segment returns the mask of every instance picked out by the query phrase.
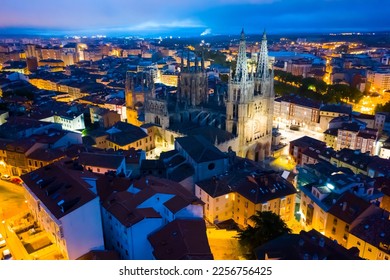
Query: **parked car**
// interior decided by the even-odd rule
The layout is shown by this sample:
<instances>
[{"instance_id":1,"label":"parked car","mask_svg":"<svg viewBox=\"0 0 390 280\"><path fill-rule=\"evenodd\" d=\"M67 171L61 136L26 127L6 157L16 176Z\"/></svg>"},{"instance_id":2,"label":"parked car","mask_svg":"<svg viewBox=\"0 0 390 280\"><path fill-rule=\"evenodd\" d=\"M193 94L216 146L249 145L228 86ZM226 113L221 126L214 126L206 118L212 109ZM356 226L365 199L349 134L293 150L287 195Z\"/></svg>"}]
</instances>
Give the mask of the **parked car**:
<instances>
[{"instance_id":1,"label":"parked car","mask_svg":"<svg viewBox=\"0 0 390 280\"><path fill-rule=\"evenodd\" d=\"M1 233L0 236L0 248L7 246L6 245L6 241L3 237Z\"/></svg>"},{"instance_id":2,"label":"parked car","mask_svg":"<svg viewBox=\"0 0 390 280\"><path fill-rule=\"evenodd\" d=\"M11 178L10 181L11 182L18 185L22 185L23 181L19 178L17 177L13 177L15 178Z\"/></svg>"},{"instance_id":3,"label":"parked car","mask_svg":"<svg viewBox=\"0 0 390 280\"><path fill-rule=\"evenodd\" d=\"M5 175L1 175L1 179L6 181L10 181L11 180L11 176L7 174L3 174Z\"/></svg>"},{"instance_id":4,"label":"parked car","mask_svg":"<svg viewBox=\"0 0 390 280\"><path fill-rule=\"evenodd\" d=\"M2 260L10 260L12 259L12 255L9 249L5 249L2 253Z\"/></svg>"}]
</instances>

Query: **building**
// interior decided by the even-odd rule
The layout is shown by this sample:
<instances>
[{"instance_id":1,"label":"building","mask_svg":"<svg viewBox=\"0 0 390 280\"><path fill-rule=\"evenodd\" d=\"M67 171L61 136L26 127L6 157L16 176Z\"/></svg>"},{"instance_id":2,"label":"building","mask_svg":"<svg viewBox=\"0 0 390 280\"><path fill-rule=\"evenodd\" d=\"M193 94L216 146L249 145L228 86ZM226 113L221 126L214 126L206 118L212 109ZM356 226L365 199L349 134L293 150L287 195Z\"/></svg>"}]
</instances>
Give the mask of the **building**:
<instances>
[{"instance_id":1,"label":"building","mask_svg":"<svg viewBox=\"0 0 390 280\"><path fill-rule=\"evenodd\" d=\"M117 122L121 121L121 117L116 111L112 111L104 108L96 107L92 106L91 108L90 106L90 111L91 123L93 124L97 123L100 127L105 128L109 128L113 126Z\"/></svg>"},{"instance_id":2,"label":"building","mask_svg":"<svg viewBox=\"0 0 390 280\"><path fill-rule=\"evenodd\" d=\"M113 192L104 200L102 212L107 248L116 250L120 255L122 259L139 259L149 260L157 258L153 255L154 248L152 244L156 246L153 236L157 231L162 230L173 221L180 219L189 219L198 224L198 220L203 217L203 203L195 196L185 189L179 184L166 179L157 178L152 176L147 176L135 181L128 187L126 191L119 191ZM203 244L204 237L199 236L200 243ZM206 235L205 231L201 233ZM110 188L110 184L106 187Z\"/></svg>"},{"instance_id":3,"label":"building","mask_svg":"<svg viewBox=\"0 0 390 280\"><path fill-rule=\"evenodd\" d=\"M258 260L359 260L359 251L355 247L347 249L338 244L331 239L326 237L316 230L311 230L309 231L302 231L298 234L285 234L255 249L255 253Z\"/></svg>"},{"instance_id":4,"label":"building","mask_svg":"<svg viewBox=\"0 0 390 280\"><path fill-rule=\"evenodd\" d=\"M81 152L77 160L79 164L86 170L96 173L103 174L112 172L116 175L121 175L126 177L130 177L130 172L126 168L126 164L125 157L122 155L113 154L105 153L96 153Z\"/></svg>"},{"instance_id":5,"label":"building","mask_svg":"<svg viewBox=\"0 0 390 280\"><path fill-rule=\"evenodd\" d=\"M187 160L189 164L193 166L195 172L194 177L194 181L197 182L223 173L227 171L228 165L228 158L226 154L222 152L211 143L204 138L205 137L199 135L191 136L176 138L175 145L175 149Z\"/></svg>"},{"instance_id":6,"label":"building","mask_svg":"<svg viewBox=\"0 0 390 280\"><path fill-rule=\"evenodd\" d=\"M149 235L148 239L153 248L153 255L156 260L213 260L213 256L211 252L206 233L206 225L203 219L192 220L184 219L176 219L157 231Z\"/></svg>"},{"instance_id":7,"label":"building","mask_svg":"<svg viewBox=\"0 0 390 280\"><path fill-rule=\"evenodd\" d=\"M389 212L385 211L382 209L376 208L376 212L356 222L351 228L348 241L347 248L356 247L359 249L359 256L364 259L373 260L390 260L390 227Z\"/></svg>"},{"instance_id":8,"label":"building","mask_svg":"<svg viewBox=\"0 0 390 280\"><path fill-rule=\"evenodd\" d=\"M106 131L109 135L106 140L108 148L111 148L115 150L128 150L132 148L145 150L147 154L151 152L152 149L154 149L154 143L152 135L149 136L145 130L148 130L133 125L129 123L121 122L117 122L113 127Z\"/></svg>"},{"instance_id":9,"label":"building","mask_svg":"<svg viewBox=\"0 0 390 280\"><path fill-rule=\"evenodd\" d=\"M320 107L320 127L321 131L326 131L329 127L329 122L333 119L339 117L346 116L350 116L352 113L352 107L347 105L337 104L325 104Z\"/></svg>"},{"instance_id":10,"label":"building","mask_svg":"<svg viewBox=\"0 0 390 280\"><path fill-rule=\"evenodd\" d=\"M64 258L74 260L94 249L100 250L104 249L103 233L99 199L97 195L94 191L94 186L86 182L87 176L71 161L57 162L21 176L25 187L25 195L28 207L37 222L48 234L51 242L57 246Z\"/></svg>"},{"instance_id":11,"label":"building","mask_svg":"<svg viewBox=\"0 0 390 280\"><path fill-rule=\"evenodd\" d=\"M370 91L375 92L377 92L381 94L388 90L390 90L390 71L387 69L379 70L371 70L367 71L367 81L370 85Z\"/></svg>"},{"instance_id":12,"label":"building","mask_svg":"<svg viewBox=\"0 0 390 280\"><path fill-rule=\"evenodd\" d=\"M361 198L350 192L346 192L338 199L336 203L331 206L328 213L327 223L325 227L325 235L344 247L347 247L349 237L349 233L353 223L357 222L365 217L369 216L373 211L373 206L367 201Z\"/></svg>"},{"instance_id":13,"label":"building","mask_svg":"<svg viewBox=\"0 0 390 280\"><path fill-rule=\"evenodd\" d=\"M238 145L237 156L244 157L256 161L260 161L271 155L273 112L273 101L274 97L273 82L273 71L269 69L268 55L266 34L264 32L262 40L260 52L258 58L256 71L255 75L249 72L246 54L246 44L244 30L241 35L235 74L229 77L228 92L228 96L226 104L226 130L238 137Z\"/></svg>"},{"instance_id":14,"label":"building","mask_svg":"<svg viewBox=\"0 0 390 280\"><path fill-rule=\"evenodd\" d=\"M272 171L266 171L262 170L254 163L242 158L237 158L234 165L225 173L196 183L195 188L195 193L205 204L204 216L206 220L215 224L232 219L237 224L244 227L251 223L249 218L258 211L271 211L277 214L286 221L288 221L293 218L295 201L295 196L296 190L293 185L276 173Z\"/></svg>"},{"instance_id":15,"label":"building","mask_svg":"<svg viewBox=\"0 0 390 280\"><path fill-rule=\"evenodd\" d=\"M276 98L274 104L274 120L279 124L283 124L287 126L293 125L294 126L298 126L316 130L319 128L320 118L320 111L321 103L310 99L294 95L289 95Z\"/></svg>"},{"instance_id":16,"label":"building","mask_svg":"<svg viewBox=\"0 0 390 280\"><path fill-rule=\"evenodd\" d=\"M307 159L303 159L303 152L309 149L318 150L320 151L326 148L326 147L325 143L316 139L312 138L308 136L304 136L302 137L297 139L290 142L289 151L289 153L293 158L296 163L301 165L307 162Z\"/></svg>"}]
</instances>

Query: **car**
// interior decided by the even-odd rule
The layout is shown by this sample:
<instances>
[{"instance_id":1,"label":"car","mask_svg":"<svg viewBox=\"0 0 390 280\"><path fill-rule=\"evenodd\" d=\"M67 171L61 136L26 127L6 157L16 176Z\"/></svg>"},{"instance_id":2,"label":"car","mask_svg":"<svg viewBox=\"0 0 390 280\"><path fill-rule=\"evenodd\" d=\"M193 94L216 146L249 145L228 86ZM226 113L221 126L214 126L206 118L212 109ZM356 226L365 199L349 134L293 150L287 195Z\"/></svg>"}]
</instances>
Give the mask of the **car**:
<instances>
[{"instance_id":1,"label":"car","mask_svg":"<svg viewBox=\"0 0 390 280\"><path fill-rule=\"evenodd\" d=\"M18 185L22 185L23 181L19 178L15 177L13 178L12 179L11 177L10 182Z\"/></svg>"},{"instance_id":2,"label":"car","mask_svg":"<svg viewBox=\"0 0 390 280\"><path fill-rule=\"evenodd\" d=\"M6 181L10 181L11 180L11 176L7 174L5 174L1 176L1 179Z\"/></svg>"},{"instance_id":3,"label":"car","mask_svg":"<svg viewBox=\"0 0 390 280\"><path fill-rule=\"evenodd\" d=\"M10 260L12 259L12 255L9 249L5 249L2 253L2 260Z\"/></svg>"},{"instance_id":4,"label":"car","mask_svg":"<svg viewBox=\"0 0 390 280\"><path fill-rule=\"evenodd\" d=\"M6 241L3 237L1 233L0 236L0 248L7 246L6 245Z\"/></svg>"}]
</instances>

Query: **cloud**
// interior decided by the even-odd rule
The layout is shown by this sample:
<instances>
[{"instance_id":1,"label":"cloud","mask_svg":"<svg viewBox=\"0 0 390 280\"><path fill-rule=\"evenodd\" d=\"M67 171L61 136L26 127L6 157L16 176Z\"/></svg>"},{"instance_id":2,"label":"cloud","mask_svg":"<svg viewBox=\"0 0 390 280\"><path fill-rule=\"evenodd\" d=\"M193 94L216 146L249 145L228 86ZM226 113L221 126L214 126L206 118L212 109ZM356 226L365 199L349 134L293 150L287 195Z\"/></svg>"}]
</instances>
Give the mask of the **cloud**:
<instances>
[{"instance_id":1,"label":"cloud","mask_svg":"<svg viewBox=\"0 0 390 280\"><path fill-rule=\"evenodd\" d=\"M209 28L207 28L207 29L203 31L200 35L203 36L207 35L211 33L211 29Z\"/></svg>"},{"instance_id":2,"label":"cloud","mask_svg":"<svg viewBox=\"0 0 390 280\"><path fill-rule=\"evenodd\" d=\"M185 19L187 20L176 20L169 22L164 22L166 23L151 21L143 22L143 23L131 26L128 26L126 29L130 31L134 31L153 30L160 30L170 28L196 28L205 27L205 25L194 21L189 19Z\"/></svg>"}]
</instances>

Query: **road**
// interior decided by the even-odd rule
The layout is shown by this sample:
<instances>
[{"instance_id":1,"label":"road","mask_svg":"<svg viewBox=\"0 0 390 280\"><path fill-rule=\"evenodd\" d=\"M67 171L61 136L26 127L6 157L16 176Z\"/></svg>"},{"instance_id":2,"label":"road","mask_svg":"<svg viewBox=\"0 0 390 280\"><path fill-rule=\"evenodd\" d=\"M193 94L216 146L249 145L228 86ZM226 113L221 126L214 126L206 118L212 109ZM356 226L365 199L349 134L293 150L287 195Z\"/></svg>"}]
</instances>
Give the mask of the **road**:
<instances>
[{"instance_id":1,"label":"road","mask_svg":"<svg viewBox=\"0 0 390 280\"><path fill-rule=\"evenodd\" d=\"M7 246L3 248L1 248L0 253L6 248L10 249L13 256L18 256L14 259L21 259L19 252L21 251L21 245L20 241L16 240L16 235L10 231L8 224L8 220L12 217L22 212L27 210L27 206L25 202L23 187L6 181L0 180L0 232L6 240Z\"/></svg>"}]
</instances>

